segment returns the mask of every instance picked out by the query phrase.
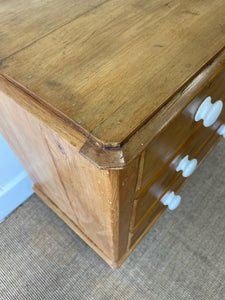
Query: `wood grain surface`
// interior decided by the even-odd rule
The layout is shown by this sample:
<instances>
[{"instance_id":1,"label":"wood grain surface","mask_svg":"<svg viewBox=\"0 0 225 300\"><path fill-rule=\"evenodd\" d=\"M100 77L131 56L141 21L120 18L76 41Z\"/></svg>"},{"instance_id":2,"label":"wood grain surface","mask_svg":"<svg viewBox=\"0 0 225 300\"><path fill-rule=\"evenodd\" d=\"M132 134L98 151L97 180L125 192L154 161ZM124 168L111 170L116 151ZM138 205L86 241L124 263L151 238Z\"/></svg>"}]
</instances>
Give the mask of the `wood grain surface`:
<instances>
[{"instance_id":1,"label":"wood grain surface","mask_svg":"<svg viewBox=\"0 0 225 300\"><path fill-rule=\"evenodd\" d=\"M83 132L92 139L112 147L117 147L130 136L157 112L169 99L204 67L225 45L225 25L224 21L225 7L225 2L220 0L212 1L164 1L119 0L101 1L68 1L65 6L63 1L47 1L47 4L33 1L20 1L16 5L14 0L0 2L1 19L0 52L1 62L0 71L10 78L13 82L19 84L36 98L62 117L72 122L77 129Z\"/></svg>"},{"instance_id":2,"label":"wood grain surface","mask_svg":"<svg viewBox=\"0 0 225 300\"><path fill-rule=\"evenodd\" d=\"M171 99L168 104L163 106L161 110L154 115L148 122L118 148L101 148L98 144L94 144L91 140L87 140L81 148L80 153L99 168L104 168L116 169L123 168L131 162L135 158L142 154L150 145L168 130L170 131L169 136L165 138L169 141L171 133L174 139L173 128L177 127L176 122L180 126L175 130L179 132L179 127L183 126L181 129L185 135L190 135L193 129L203 125L201 120L199 123L194 122L194 116L201 102L210 94L213 102L220 99L224 101L225 93L225 51L223 51L208 65L204 69L201 73L192 80L173 97ZM179 140L182 144L183 137ZM189 127L187 131L185 126ZM181 120L177 122L177 118ZM173 130L169 130L171 126ZM174 143L178 143L175 139ZM167 151L165 148L164 153Z\"/></svg>"},{"instance_id":3,"label":"wood grain surface","mask_svg":"<svg viewBox=\"0 0 225 300\"><path fill-rule=\"evenodd\" d=\"M55 1L53 0L38 1L24 0L12 0L8 1L1 1L0 4L0 50L0 60L3 60L28 47L39 40L65 25L71 22L91 10L102 4L105 0L70 0L66 1L60 0Z\"/></svg>"},{"instance_id":4,"label":"wood grain surface","mask_svg":"<svg viewBox=\"0 0 225 300\"><path fill-rule=\"evenodd\" d=\"M82 135L70 137L63 131L71 127L57 129L61 120L50 130L52 120L50 115L45 116L38 104L39 111L32 103L32 98L15 87L6 86L0 93L0 132L4 137L21 162L34 184L34 188L48 205L50 200L51 207L90 245L109 263L114 267L118 266L120 259L127 251L130 222L138 173L139 157L122 170L101 170L79 154L79 149L86 138ZM0 83L4 83L4 79L0 79Z\"/></svg>"},{"instance_id":5,"label":"wood grain surface","mask_svg":"<svg viewBox=\"0 0 225 300\"><path fill-rule=\"evenodd\" d=\"M23 165L34 184L34 189L53 210L111 266L118 267L125 259L166 208L159 202L163 194L170 189L178 191L186 180L176 170L177 163L187 154L201 162L220 138L216 132L225 119L225 108L215 123L209 128L203 128L202 121L194 122L195 112L204 99L210 95L213 102L220 99L225 102L225 2L221 0L210 1L148 0L110 0L28 1L2 0L0 7L0 131Z\"/></svg>"}]
</instances>

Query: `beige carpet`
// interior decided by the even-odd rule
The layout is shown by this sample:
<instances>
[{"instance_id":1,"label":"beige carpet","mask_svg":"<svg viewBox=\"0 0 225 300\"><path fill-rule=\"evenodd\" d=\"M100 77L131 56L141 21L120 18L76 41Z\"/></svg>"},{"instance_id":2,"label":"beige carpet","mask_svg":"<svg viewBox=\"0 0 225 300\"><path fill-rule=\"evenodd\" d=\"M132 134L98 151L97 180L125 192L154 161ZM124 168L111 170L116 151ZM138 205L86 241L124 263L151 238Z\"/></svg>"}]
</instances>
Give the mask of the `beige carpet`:
<instances>
[{"instance_id":1,"label":"beige carpet","mask_svg":"<svg viewBox=\"0 0 225 300\"><path fill-rule=\"evenodd\" d=\"M107 265L35 195L33 196L0 225L0 299L104 299L132 299L136 300L145 299L157 299L162 300L179 299L204 300L225 299L225 164L225 139L217 145L214 151L200 167L183 189L181 193L182 202L179 208L173 212L166 211L149 232L120 269L114 270Z\"/></svg>"}]
</instances>

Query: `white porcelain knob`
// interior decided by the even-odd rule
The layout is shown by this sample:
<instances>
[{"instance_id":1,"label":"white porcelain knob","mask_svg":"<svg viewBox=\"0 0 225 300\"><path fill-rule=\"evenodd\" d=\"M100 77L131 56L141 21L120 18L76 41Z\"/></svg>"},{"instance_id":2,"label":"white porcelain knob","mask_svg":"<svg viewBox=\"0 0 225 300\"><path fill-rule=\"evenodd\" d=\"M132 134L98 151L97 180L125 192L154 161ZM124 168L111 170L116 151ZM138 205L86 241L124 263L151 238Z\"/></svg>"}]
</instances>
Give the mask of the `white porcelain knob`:
<instances>
[{"instance_id":1,"label":"white porcelain knob","mask_svg":"<svg viewBox=\"0 0 225 300\"><path fill-rule=\"evenodd\" d=\"M168 207L170 210L174 210L175 209L179 206L181 199L182 198L178 195L174 195L176 194L172 191L168 191L162 198L160 201L163 205L168 205Z\"/></svg>"},{"instance_id":2,"label":"white porcelain knob","mask_svg":"<svg viewBox=\"0 0 225 300\"><path fill-rule=\"evenodd\" d=\"M220 126L217 132L218 132L218 134L223 136L225 139L225 125L224 124Z\"/></svg>"},{"instance_id":3,"label":"white porcelain knob","mask_svg":"<svg viewBox=\"0 0 225 300\"><path fill-rule=\"evenodd\" d=\"M187 154L180 162L177 167L176 170L177 172L182 171L182 176L186 178L187 177L191 175L193 173L197 166L198 161L196 160L198 159L193 159L189 160L189 156Z\"/></svg>"},{"instance_id":4,"label":"white porcelain knob","mask_svg":"<svg viewBox=\"0 0 225 300\"><path fill-rule=\"evenodd\" d=\"M208 127L215 123L219 116L222 110L223 106L223 102L220 100L217 101L213 103L211 102L211 98L210 96L206 98L199 107L195 115L195 121L203 120L203 125L206 127Z\"/></svg>"}]
</instances>

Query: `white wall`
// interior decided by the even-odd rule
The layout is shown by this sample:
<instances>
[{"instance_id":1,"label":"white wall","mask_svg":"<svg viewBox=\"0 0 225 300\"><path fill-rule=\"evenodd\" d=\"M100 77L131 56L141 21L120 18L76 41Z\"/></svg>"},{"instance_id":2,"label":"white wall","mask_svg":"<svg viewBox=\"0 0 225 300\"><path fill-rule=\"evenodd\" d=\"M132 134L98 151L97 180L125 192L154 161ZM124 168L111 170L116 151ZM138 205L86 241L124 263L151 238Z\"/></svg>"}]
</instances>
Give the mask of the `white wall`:
<instances>
[{"instance_id":1,"label":"white wall","mask_svg":"<svg viewBox=\"0 0 225 300\"><path fill-rule=\"evenodd\" d=\"M33 192L31 189L32 183L28 176L19 162L1 135L0 136L0 223L15 209L29 197Z\"/></svg>"}]
</instances>

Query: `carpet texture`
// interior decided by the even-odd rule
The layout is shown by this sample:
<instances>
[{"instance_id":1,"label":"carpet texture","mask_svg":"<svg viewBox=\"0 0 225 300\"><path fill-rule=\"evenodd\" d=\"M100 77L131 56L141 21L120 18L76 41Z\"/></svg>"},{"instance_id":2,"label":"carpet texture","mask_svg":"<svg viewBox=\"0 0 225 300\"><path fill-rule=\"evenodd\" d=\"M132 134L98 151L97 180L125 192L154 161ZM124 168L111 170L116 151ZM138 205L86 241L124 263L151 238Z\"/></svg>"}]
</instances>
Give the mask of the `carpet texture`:
<instances>
[{"instance_id":1,"label":"carpet texture","mask_svg":"<svg viewBox=\"0 0 225 300\"><path fill-rule=\"evenodd\" d=\"M225 176L225 140L222 140L216 147L181 191L182 201L180 207L172 212L166 211L136 248L120 269L113 270L93 251L35 195L34 195L0 225L0 299L95 299L123 299L146 300L157 299L162 300L179 299L204 300L225 299Z\"/></svg>"}]
</instances>

